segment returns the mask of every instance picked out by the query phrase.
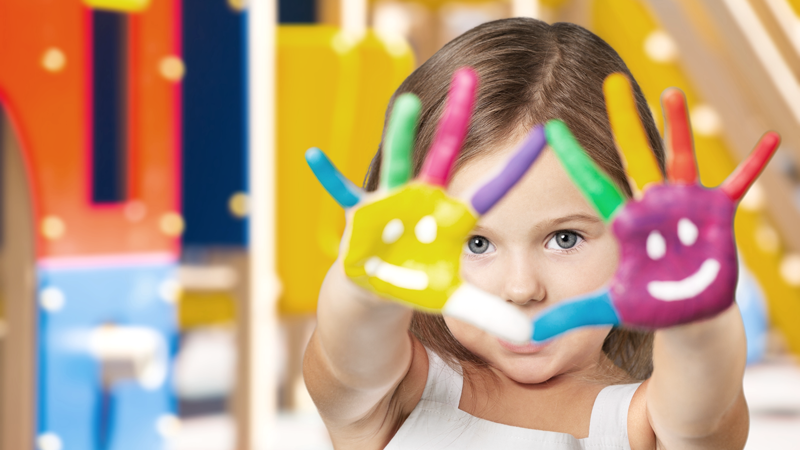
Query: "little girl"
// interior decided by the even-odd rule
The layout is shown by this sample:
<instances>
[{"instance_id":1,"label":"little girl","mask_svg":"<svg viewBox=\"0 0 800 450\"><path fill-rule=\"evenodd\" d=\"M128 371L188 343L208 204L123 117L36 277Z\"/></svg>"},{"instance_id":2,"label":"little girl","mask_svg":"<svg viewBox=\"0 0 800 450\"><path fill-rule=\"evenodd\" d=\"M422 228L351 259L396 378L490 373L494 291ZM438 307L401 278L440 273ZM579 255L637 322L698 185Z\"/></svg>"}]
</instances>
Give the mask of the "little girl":
<instances>
[{"instance_id":1,"label":"little girl","mask_svg":"<svg viewBox=\"0 0 800 450\"><path fill-rule=\"evenodd\" d=\"M349 240L325 280L319 297L318 324L304 357L304 379L337 449L535 448L540 449L742 449L747 438L749 416L741 386L746 354L742 322L736 304L709 319L649 333L611 326L582 327L543 343L518 344L501 339L459 319L420 312L381 297L360 286L344 273L344 250L365 238L353 229L354 209L348 210ZM469 129L446 190L451 197L468 198L475 183L508 157L535 125L556 118L563 120L595 163L607 173L628 198L633 195L609 125L603 93L603 80L614 71L632 77L620 57L601 39L579 26L563 23L549 25L536 20L519 18L486 23L450 42L404 81L393 98L409 91L420 98L422 109L412 155L412 173L419 174L444 108L450 78L459 67L473 67L480 81ZM614 234L579 191L553 153L546 149L513 190L477 223L464 242L459 272L466 282L501 299L531 320L550 306L601 288L612 279L621 256ZM633 81L637 108L662 173L665 165L663 145L644 97ZM381 181L382 156L379 150L370 169L365 190L375 191Z\"/></svg>"}]
</instances>

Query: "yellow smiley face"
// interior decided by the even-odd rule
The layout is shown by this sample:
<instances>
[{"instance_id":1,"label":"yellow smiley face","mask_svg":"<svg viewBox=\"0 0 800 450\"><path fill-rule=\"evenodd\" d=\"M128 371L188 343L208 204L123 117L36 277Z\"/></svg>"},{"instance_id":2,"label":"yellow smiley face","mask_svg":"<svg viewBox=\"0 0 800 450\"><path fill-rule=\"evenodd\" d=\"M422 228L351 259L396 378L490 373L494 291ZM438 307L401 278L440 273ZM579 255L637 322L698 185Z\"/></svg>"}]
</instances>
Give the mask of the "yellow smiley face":
<instances>
[{"instance_id":1,"label":"yellow smiley face","mask_svg":"<svg viewBox=\"0 0 800 450\"><path fill-rule=\"evenodd\" d=\"M419 309L434 312L440 311L450 296L461 284L459 273L459 263L465 239L477 222L477 216L462 202L450 197L439 187L415 182L402 187L384 198L362 206L354 213L349 246L344 261L345 274L359 285L384 297L403 302Z\"/></svg>"}]
</instances>

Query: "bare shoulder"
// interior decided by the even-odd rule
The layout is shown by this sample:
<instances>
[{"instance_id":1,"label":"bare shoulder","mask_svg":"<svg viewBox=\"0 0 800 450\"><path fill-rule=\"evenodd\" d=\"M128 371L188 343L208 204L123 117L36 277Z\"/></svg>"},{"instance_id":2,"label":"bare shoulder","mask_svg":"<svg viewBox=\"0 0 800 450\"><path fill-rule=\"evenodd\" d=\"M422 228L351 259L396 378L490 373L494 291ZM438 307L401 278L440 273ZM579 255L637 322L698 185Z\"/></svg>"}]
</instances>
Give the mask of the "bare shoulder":
<instances>
[{"instance_id":1,"label":"bare shoulder","mask_svg":"<svg viewBox=\"0 0 800 450\"><path fill-rule=\"evenodd\" d=\"M383 449L387 445L420 401L426 384L428 371L428 358L425 348L413 335L411 339L413 351L409 370L399 383L374 405L367 414L351 423L334 425L329 421L325 420L335 448Z\"/></svg>"},{"instance_id":2,"label":"bare shoulder","mask_svg":"<svg viewBox=\"0 0 800 450\"><path fill-rule=\"evenodd\" d=\"M656 437L649 420L647 412L646 392L649 384L649 380L645 380L639 387L635 393L631 401L628 413L628 434L630 445L632 450L651 450L656 449Z\"/></svg>"},{"instance_id":3,"label":"bare shoulder","mask_svg":"<svg viewBox=\"0 0 800 450\"><path fill-rule=\"evenodd\" d=\"M631 450L672 450L672 448L701 449L721 448L730 449L743 449L747 439L749 428L749 413L746 401L742 392L737 398L717 425L715 431L705 436L690 438L683 438L675 436L659 435L654 428L647 407L647 391L649 379L639 387L634 395L629 408L628 419L628 433Z\"/></svg>"}]
</instances>

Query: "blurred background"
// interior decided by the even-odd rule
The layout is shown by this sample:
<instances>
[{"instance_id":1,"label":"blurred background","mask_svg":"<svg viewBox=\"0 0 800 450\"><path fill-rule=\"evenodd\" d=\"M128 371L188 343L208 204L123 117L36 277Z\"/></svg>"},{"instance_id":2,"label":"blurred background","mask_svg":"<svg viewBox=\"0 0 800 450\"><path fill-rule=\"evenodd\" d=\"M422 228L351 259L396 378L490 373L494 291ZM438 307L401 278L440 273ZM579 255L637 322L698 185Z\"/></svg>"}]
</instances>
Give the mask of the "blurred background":
<instances>
[{"instance_id":1,"label":"blurred background","mask_svg":"<svg viewBox=\"0 0 800 450\"><path fill-rule=\"evenodd\" d=\"M784 140L777 155L740 205L735 226L742 267L737 296L746 327L749 363L744 385L752 416L748 449L800 449L800 9L799 0L412 0L0 0L0 450L125 450L330 449L332 445L301 380L302 352L313 328L317 294L325 272L335 258L344 222L340 208L325 194L306 167L302 153L312 145L324 149L349 178L360 184L379 143L387 101L403 79L448 41L482 22L519 16L578 23L602 37L620 53L639 82L661 127L660 92L673 85L687 93L702 181L715 186L729 174L766 129L780 131Z\"/></svg>"}]
</instances>

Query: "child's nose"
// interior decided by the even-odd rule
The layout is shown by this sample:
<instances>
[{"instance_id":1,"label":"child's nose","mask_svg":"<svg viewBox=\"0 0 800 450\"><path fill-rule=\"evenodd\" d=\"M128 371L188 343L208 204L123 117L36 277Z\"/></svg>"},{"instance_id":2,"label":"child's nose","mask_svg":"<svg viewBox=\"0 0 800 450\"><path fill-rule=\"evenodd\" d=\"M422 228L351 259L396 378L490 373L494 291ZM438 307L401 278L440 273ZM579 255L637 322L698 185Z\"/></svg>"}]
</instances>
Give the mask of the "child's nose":
<instances>
[{"instance_id":1,"label":"child's nose","mask_svg":"<svg viewBox=\"0 0 800 450\"><path fill-rule=\"evenodd\" d=\"M545 295L544 286L538 279L534 271L530 265L523 265L511 268L506 273L506 277L503 295L505 299L519 305L525 305L531 302L537 302L543 300Z\"/></svg>"}]
</instances>

